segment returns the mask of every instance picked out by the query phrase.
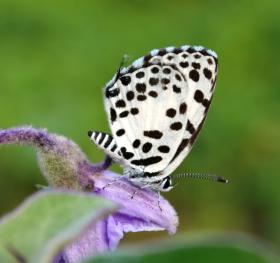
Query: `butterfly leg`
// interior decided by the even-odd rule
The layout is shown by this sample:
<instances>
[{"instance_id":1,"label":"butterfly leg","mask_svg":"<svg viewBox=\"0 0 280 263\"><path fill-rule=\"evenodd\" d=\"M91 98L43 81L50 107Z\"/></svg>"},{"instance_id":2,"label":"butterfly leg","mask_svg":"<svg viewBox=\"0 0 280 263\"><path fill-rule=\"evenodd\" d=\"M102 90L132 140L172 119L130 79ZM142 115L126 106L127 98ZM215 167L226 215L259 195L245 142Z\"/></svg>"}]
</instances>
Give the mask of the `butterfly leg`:
<instances>
[{"instance_id":1,"label":"butterfly leg","mask_svg":"<svg viewBox=\"0 0 280 263\"><path fill-rule=\"evenodd\" d=\"M132 194L131 197L131 199L135 198L133 197L139 192L135 190Z\"/></svg>"},{"instance_id":2,"label":"butterfly leg","mask_svg":"<svg viewBox=\"0 0 280 263\"><path fill-rule=\"evenodd\" d=\"M122 179L122 176L119 176L119 177L108 183L102 188L104 190L108 187L112 185Z\"/></svg>"},{"instance_id":3,"label":"butterfly leg","mask_svg":"<svg viewBox=\"0 0 280 263\"><path fill-rule=\"evenodd\" d=\"M161 212L163 211L163 210L160 205L160 196L161 198L160 193L158 190L157 193L158 197L157 204ZM142 186L141 189L149 188L150 184L145 184L147 185ZM133 199L135 195L136 193L137 195L137 191L134 191L131 197L131 199Z\"/></svg>"},{"instance_id":4,"label":"butterfly leg","mask_svg":"<svg viewBox=\"0 0 280 263\"><path fill-rule=\"evenodd\" d=\"M160 193L158 190L157 195L158 193L158 199L157 203L159 208L161 212L163 211L160 205Z\"/></svg>"},{"instance_id":5,"label":"butterfly leg","mask_svg":"<svg viewBox=\"0 0 280 263\"><path fill-rule=\"evenodd\" d=\"M113 160L112 159L109 155L105 155L104 161L101 163L103 164L101 164L103 169L105 170L109 168L112 164Z\"/></svg>"},{"instance_id":6,"label":"butterfly leg","mask_svg":"<svg viewBox=\"0 0 280 263\"><path fill-rule=\"evenodd\" d=\"M108 169L112 164L113 160L112 159L109 155L105 155L104 161L95 165L94 166L94 171L97 172L101 172Z\"/></svg>"}]
</instances>

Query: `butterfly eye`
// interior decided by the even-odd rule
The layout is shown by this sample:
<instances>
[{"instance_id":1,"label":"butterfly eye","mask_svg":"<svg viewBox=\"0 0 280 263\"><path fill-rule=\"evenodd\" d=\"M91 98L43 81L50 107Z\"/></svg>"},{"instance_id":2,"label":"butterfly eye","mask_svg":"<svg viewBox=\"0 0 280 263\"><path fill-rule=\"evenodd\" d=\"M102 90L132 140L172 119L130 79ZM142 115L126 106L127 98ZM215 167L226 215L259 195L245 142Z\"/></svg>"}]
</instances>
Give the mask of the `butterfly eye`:
<instances>
[{"instance_id":1,"label":"butterfly eye","mask_svg":"<svg viewBox=\"0 0 280 263\"><path fill-rule=\"evenodd\" d=\"M164 190L167 190L171 185L171 181L170 177L166 177L163 182L163 186L162 186Z\"/></svg>"}]
</instances>

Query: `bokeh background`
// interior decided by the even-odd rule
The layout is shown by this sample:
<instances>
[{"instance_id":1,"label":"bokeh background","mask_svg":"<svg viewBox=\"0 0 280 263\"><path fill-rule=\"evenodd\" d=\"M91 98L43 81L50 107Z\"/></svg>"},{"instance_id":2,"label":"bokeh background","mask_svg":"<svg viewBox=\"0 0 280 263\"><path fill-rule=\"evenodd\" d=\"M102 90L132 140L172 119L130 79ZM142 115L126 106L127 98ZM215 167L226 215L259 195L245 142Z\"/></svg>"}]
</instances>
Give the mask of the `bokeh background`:
<instances>
[{"instance_id":1,"label":"bokeh background","mask_svg":"<svg viewBox=\"0 0 280 263\"><path fill-rule=\"evenodd\" d=\"M280 181L279 168L280 156L279 109L280 93L279 89L280 77L279 55L280 39L280 1L178 1L142 1L60 1L0 0L0 129L25 124L46 128L50 131L70 137L80 145L94 163L101 161L104 154L90 143L86 133L90 129L109 131L103 105L102 88L115 72L124 53L136 58L155 48L186 44L203 45L216 51L219 56L219 73L216 91L207 121L193 150L176 172L203 172L221 175L231 180L229 186L201 181L181 180L178 187L166 195L178 212L180 219L179 232L205 229L249 232L270 242L280 249ZM32 148L5 147L0 149L0 216L17 206L23 199L35 190L34 185L39 183L44 184ZM148 234L130 234L127 240L154 237L158 233ZM121 171L115 166L115 171Z\"/></svg>"}]
</instances>

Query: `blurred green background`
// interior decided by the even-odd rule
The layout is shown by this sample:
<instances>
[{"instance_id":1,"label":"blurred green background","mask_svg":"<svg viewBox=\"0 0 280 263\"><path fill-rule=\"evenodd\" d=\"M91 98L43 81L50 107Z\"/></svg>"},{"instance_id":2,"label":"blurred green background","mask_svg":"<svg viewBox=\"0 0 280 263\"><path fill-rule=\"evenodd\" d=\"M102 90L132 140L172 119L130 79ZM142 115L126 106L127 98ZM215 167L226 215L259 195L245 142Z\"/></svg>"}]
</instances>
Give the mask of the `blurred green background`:
<instances>
[{"instance_id":1,"label":"blurred green background","mask_svg":"<svg viewBox=\"0 0 280 263\"><path fill-rule=\"evenodd\" d=\"M147 1L42 1L0 0L0 129L24 124L47 128L51 131L68 136L78 143L94 163L102 160L104 154L90 142L86 134L89 129L109 131L103 106L102 87L115 73L124 54L128 54L136 58L145 54L154 48L186 44L207 46L219 54L219 73L216 91L207 121L193 150L176 172L203 172L221 175L231 180L229 186L199 181L182 181L175 189L166 195L178 212L180 219L179 232L198 230L223 230L248 232L272 242L280 249L280 179L279 175L280 139L279 105L280 95L279 87L280 79L279 53L280 41L280 5L278 1ZM38 183L44 184L32 148L4 147L0 149L0 216L9 211L35 190L34 185ZM158 234L142 234L129 234L128 240L153 237Z\"/></svg>"}]
</instances>

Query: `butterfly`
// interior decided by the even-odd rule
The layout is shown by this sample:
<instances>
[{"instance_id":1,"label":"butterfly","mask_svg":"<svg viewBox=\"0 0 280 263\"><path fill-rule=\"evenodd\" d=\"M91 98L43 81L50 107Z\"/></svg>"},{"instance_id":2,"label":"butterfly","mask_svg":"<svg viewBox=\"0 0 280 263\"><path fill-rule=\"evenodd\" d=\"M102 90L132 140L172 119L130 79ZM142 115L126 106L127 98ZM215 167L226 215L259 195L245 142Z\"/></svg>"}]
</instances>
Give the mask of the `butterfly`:
<instances>
[{"instance_id":1,"label":"butterfly","mask_svg":"<svg viewBox=\"0 0 280 263\"><path fill-rule=\"evenodd\" d=\"M111 80L105 85L104 92L105 109L107 113L112 135L97 131L90 131L89 135L92 141L110 157L124 168L124 174L133 183L141 187L159 191L170 191L173 187L170 175L180 164L189 153L204 123L212 99L216 81L218 60L215 52L200 46L186 46L177 47L170 47L152 50L149 54L138 59L127 67L121 67Z\"/></svg>"}]
</instances>

